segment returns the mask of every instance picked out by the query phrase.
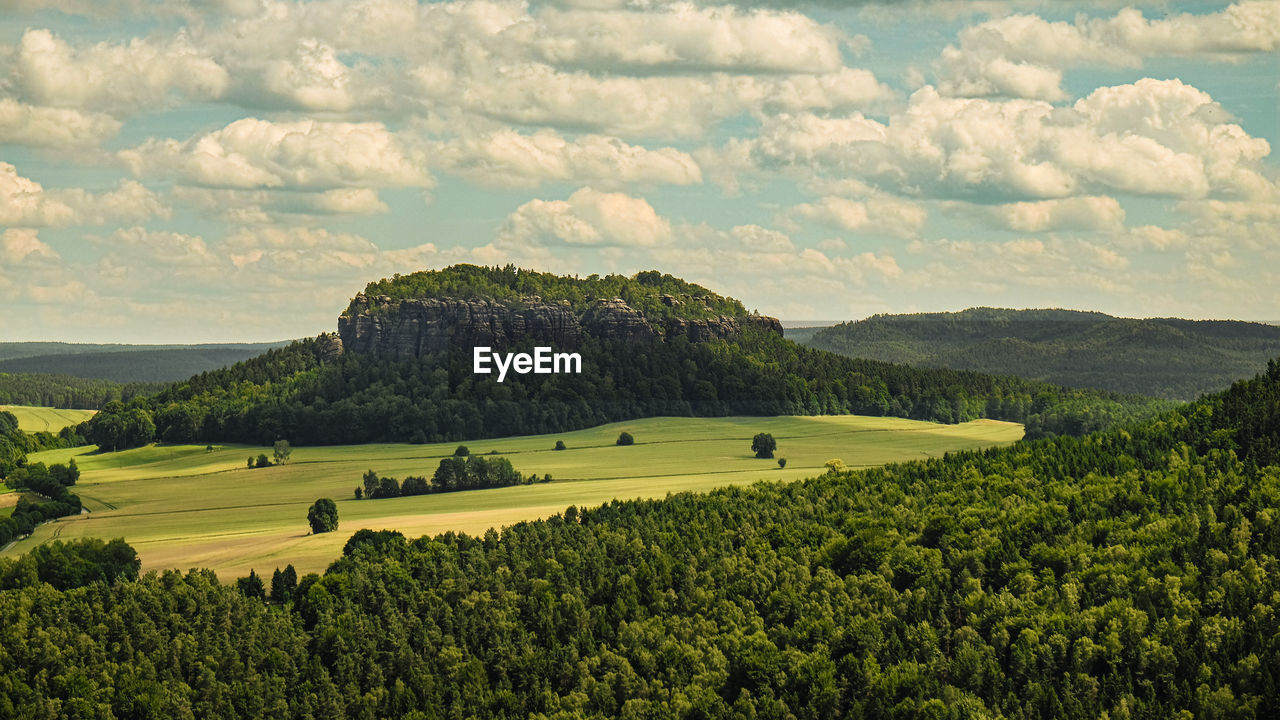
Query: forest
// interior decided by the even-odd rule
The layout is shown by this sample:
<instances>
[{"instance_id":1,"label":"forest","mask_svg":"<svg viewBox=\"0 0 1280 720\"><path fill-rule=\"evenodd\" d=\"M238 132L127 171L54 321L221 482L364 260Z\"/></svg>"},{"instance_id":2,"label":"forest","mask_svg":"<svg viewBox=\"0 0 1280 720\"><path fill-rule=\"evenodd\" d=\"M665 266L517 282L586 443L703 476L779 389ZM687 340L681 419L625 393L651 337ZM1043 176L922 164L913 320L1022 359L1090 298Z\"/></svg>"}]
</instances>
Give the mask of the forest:
<instances>
[{"instance_id":1,"label":"forest","mask_svg":"<svg viewBox=\"0 0 1280 720\"><path fill-rule=\"evenodd\" d=\"M0 372L0 404L83 409L99 409L112 401L127 401L157 392L164 387L164 383L122 383L101 379L94 379L44 373L18 373Z\"/></svg>"},{"instance_id":2,"label":"forest","mask_svg":"<svg viewBox=\"0 0 1280 720\"><path fill-rule=\"evenodd\" d=\"M1151 419L1081 437L1057 437L876 469L647 501L617 501L471 537L454 533L408 540L395 533L359 533L324 575L305 574L282 604L222 584L208 571L152 573L133 581L126 565L113 582L94 578L78 588L58 589L42 577L37 556L0 563L0 716L375 718L1032 718L1270 718L1280 713L1280 515L1280 364L1271 363L1265 375Z\"/></svg>"},{"instance_id":3,"label":"forest","mask_svg":"<svg viewBox=\"0 0 1280 720\"><path fill-rule=\"evenodd\" d=\"M204 373L145 398L107 407L80 431L102 447L126 447L156 439L173 442L244 442L264 445L283 438L297 445L443 441L567 431L621 420L655 416L686 416L855 414L902 417L950 423L989 418L1025 423L1030 437L1084 433L1168 409L1173 403L1136 396L1066 388L1007 376L997 377L973 372L925 369L846 357L797 345L766 331L747 330L736 340L694 343L683 338L643 344L585 338L582 344L583 372L578 375L524 375L500 384L472 373L471 359L459 353L397 362L348 352L335 360L323 360L320 342L304 340L228 368ZM135 411L144 411L155 424L154 435L133 433L134 440L121 443L117 430L123 424L139 424Z\"/></svg>"},{"instance_id":4,"label":"forest","mask_svg":"<svg viewBox=\"0 0 1280 720\"><path fill-rule=\"evenodd\" d=\"M1073 387L1094 388L1184 401L1225 388L1239 378L1253 376L1280 352L1280 326L1238 321L1196 321L1172 318L1131 319L1113 317L1102 313L1061 310L1016 310L974 307L960 312L879 315L821 330L804 342L809 346L858 357L923 366L1012 375Z\"/></svg>"},{"instance_id":5,"label":"forest","mask_svg":"<svg viewBox=\"0 0 1280 720\"><path fill-rule=\"evenodd\" d=\"M666 319L679 318L691 320L713 318L722 315L737 317L747 314L740 301L719 295L703 287L655 270L643 271L631 276L613 274L602 276L593 274L586 277L565 276L517 268L513 265L488 267L460 264L441 269L395 276L368 284L363 294L367 299L385 296L394 300L446 297L461 299L487 299L509 304L518 304L535 297L543 303L567 303L573 310L581 312L595 299L618 297L658 326ZM352 313L364 310L357 296L349 305L345 312ZM668 304L662 297L681 298L683 302Z\"/></svg>"}]
</instances>

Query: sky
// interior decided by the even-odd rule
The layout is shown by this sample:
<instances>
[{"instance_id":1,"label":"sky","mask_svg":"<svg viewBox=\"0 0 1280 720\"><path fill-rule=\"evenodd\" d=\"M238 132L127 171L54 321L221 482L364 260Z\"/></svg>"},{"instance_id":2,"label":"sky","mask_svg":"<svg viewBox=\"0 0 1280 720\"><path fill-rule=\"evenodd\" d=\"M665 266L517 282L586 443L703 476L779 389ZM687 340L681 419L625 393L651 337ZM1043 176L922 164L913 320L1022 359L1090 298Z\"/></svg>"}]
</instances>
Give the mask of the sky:
<instances>
[{"instance_id":1,"label":"sky","mask_svg":"<svg viewBox=\"0 0 1280 720\"><path fill-rule=\"evenodd\" d=\"M0 0L0 340L150 343L267 341L332 331L348 299L372 280L462 262L518 266L578 275L659 269L741 299L748 308L788 320L846 320L881 313L957 310L972 306L1077 308L1128 316L1280 320L1280 23L1280 2L1162 3L919 0L891 3L761 0L733 4L656 0L453 1L373 0Z\"/></svg>"}]
</instances>

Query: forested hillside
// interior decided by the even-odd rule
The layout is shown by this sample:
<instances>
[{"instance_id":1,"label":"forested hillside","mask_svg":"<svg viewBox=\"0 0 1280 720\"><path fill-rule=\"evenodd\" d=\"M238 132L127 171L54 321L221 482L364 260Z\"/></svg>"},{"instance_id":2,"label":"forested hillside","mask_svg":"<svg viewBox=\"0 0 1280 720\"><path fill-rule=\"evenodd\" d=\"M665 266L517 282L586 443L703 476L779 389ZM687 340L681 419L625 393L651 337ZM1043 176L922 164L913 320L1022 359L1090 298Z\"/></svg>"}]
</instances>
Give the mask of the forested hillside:
<instances>
[{"instance_id":1,"label":"forested hillside","mask_svg":"<svg viewBox=\"0 0 1280 720\"><path fill-rule=\"evenodd\" d=\"M1116 318L1100 313L1059 310L1016 310L976 308L960 312L873 316L865 320L838 325L815 334L806 344L846 355L898 363L1012 375L1074 387L1094 388L1179 400L1191 400L1201 394L1221 390L1239 378L1254 375L1280 352L1280 326L1234 321L1195 321L1167 318L1143 319Z\"/></svg>"},{"instance_id":2,"label":"forested hillside","mask_svg":"<svg viewBox=\"0 0 1280 720\"><path fill-rule=\"evenodd\" d=\"M107 567L125 579L60 591L42 581L60 567L76 567L79 548L60 546L53 557L0 562L0 716L28 718L48 714L130 717L681 718L1269 718L1280 714L1280 466L1280 364L1272 363L1265 376L1144 423L1081 438L1061 437L886 468L653 501L616 502L474 537L452 534L407 541L396 533L360 532L326 574L272 583L283 613L264 602L261 581L221 587L208 572L166 573L131 582L127 562Z\"/></svg>"},{"instance_id":3,"label":"forested hillside","mask_svg":"<svg viewBox=\"0 0 1280 720\"><path fill-rule=\"evenodd\" d=\"M62 408L99 409L112 401L129 401L139 396L153 394L164 387L165 383L131 383L123 384L107 380L82 378L41 373L12 373L0 372L0 405L25 405Z\"/></svg>"},{"instance_id":4,"label":"forested hillside","mask_svg":"<svg viewBox=\"0 0 1280 720\"><path fill-rule=\"evenodd\" d=\"M1171 405L1147 398L1064 388L1012 377L911 367L842 356L797 345L773 332L744 323L731 335L696 343L679 334L643 341L582 336L575 346L582 358L582 374L509 376L503 384L473 372L470 347L398 360L350 351L336 355L331 337L302 341L223 370L206 372L127 407L106 407L85 429L86 437L107 448L148 441L144 432L121 445L117 416L123 411L144 410L155 423L154 440L269 443L281 438L297 444L344 444L383 441L431 442L565 431L628 419L657 416L858 414L901 417L950 423L989 418L1025 423L1029 437L1087 432L1154 413ZM371 284L363 297L389 292L419 298L446 291L468 299L530 297L589 307L598 294L619 294L645 309L642 319L670 329L711 307L742 313L739 302L658 272L580 279L506 269L457 266ZM530 350L536 341L516 339L506 351ZM706 304L678 301L672 293L706 299ZM361 313L376 312L361 302Z\"/></svg>"}]
</instances>

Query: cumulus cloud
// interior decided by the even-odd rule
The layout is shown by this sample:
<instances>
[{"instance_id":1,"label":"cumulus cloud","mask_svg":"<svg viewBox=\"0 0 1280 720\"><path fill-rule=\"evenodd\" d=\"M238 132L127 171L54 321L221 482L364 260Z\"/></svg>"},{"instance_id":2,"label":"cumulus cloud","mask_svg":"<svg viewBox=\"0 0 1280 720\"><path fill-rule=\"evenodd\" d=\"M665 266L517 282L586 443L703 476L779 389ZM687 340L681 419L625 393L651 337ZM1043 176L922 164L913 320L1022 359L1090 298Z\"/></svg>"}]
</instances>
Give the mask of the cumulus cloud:
<instances>
[{"instance_id":1,"label":"cumulus cloud","mask_svg":"<svg viewBox=\"0 0 1280 720\"><path fill-rule=\"evenodd\" d=\"M1082 196L1076 197L1030 202L1011 203L988 208L980 208L993 223L1005 229L1022 232L1036 232L1079 230L1119 230L1123 225L1126 213L1115 198L1107 196Z\"/></svg>"},{"instance_id":2,"label":"cumulus cloud","mask_svg":"<svg viewBox=\"0 0 1280 720\"><path fill-rule=\"evenodd\" d=\"M598 186L643 183L688 185L702 182L700 167L688 154L669 148L651 150L610 137L589 134L571 142L550 129L524 135L508 128L480 135L467 135L436 144L432 158L444 169L468 179L490 185L533 187L548 181L586 181Z\"/></svg>"},{"instance_id":3,"label":"cumulus cloud","mask_svg":"<svg viewBox=\"0 0 1280 720\"><path fill-rule=\"evenodd\" d=\"M601 192L588 187L576 191L565 201L532 200L519 207L504 223L498 234L499 243L520 246L540 246L561 244L578 245L639 247L652 246L667 242L671 236L671 224L661 217L646 200L621 193Z\"/></svg>"},{"instance_id":4,"label":"cumulus cloud","mask_svg":"<svg viewBox=\"0 0 1280 720\"><path fill-rule=\"evenodd\" d=\"M247 189L260 188L328 189L350 187L429 187L433 185L423 154L408 145L380 123L350 123L309 120L277 122L248 118L236 121L222 129L186 140L150 140L138 147L118 153L121 160L138 176L173 176L186 183L210 187Z\"/></svg>"},{"instance_id":5,"label":"cumulus cloud","mask_svg":"<svg viewBox=\"0 0 1280 720\"><path fill-rule=\"evenodd\" d=\"M625 72L641 70L670 69L722 70L743 73L826 73L838 71L843 65L841 47L849 40L841 30L796 12L740 11L732 6L700 8L690 3L679 3L659 11L573 10L550 9L536 14L530 22L515 24L504 32L505 38L530 45L540 60L555 66L576 66Z\"/></svg>"},{"instance_id":6,"label":"cumulus cloud","mask_svg":"<svg viewBox=\"0 0 1280 720\"><path fill-rule=\"evenodd\" d=\"M60 256L48 245L39 240L37 231L33 229L19 228L12 228L0 233L0 257L4 260L3 267L8 268L42 262L59 260Z\"/></svg>"},{"instance_id":7,"label":"cumulus cloud","mask_svg":"<svg viewBox=\"0 0 1280 720\"><path fill-rule=\"evenodd\" d=\"M906 110L891 116L887 125L857 113L844 117L820 117L809 113L768 118L758 138L731 141L713 158L703 159L718 164L720 174L750 170L802 172L850 177L895 194L988 201L1034 200L1113 192L1191 198L1210 196L1251 196L1275 192L1259 163L1271 150L1266 140L1245 133L1206 93L1176 80L1144 79L1132 84L1100 88L1066 109L1041 101L948 98L928 86L914 93Z\"/></svg>"},{"instance_id":8,"label":"cumulus cloud","mask_svg":"<svg viewBox=\"0 0 1280 720\"><path fill-rule=\"evenodd\" d=\"M41 184L18 174L17 167L0 161L0 225L24 227L57 227L73 225L99 225L111 222L134 222L168 214L169 209L155 194L137 182L124 181L114 190L102 193L91 193L79 188L46 190Z\"/></svg>"},{"instance_id":9,"label":"cumulus cloud","mask_svg":"<svg viewBox=\"0 0 1280 720\"><path fill-rule=\"evenodd\" d=\"M1275 52L1280 46L1280 3L1270 0L1237 3L1217 12L1197 15L1183 12L1160 19L1148 19L1137 8L1126 8L1109 18L1079 18L1073 23L1047 21L1035 15L1013 15L992 20L961 30L957 45L948 46L935 66L942 93L961 96L1012 96L1056 101L1069 97L1061 85L1063 69L1084 65L1136 67L1151 56L1195 56L1213 60L1237 60L1248 54Z\"/></svg>"},{"instance_id":10,"label":"cumulus cloud","mask_svg":"<svg viewBox=\"0 0 1280 720\"><path fill-rule=\"evenodd\" d=\"M903 278L914 287L972 289L987 292L1002 291L1014 287L1045 289L1068 289L1089 288L1097 291L1116 292L1131 280L1123 273L1130 265L1130 259L1109 245L1078 238L1055 238L1021 238L1000 242L942 239L913 241L908 247L910 254L927 259L925 264Z\"/></svg>"},{"instance_id":11,"label":"cumulus cloud","mask_svg":"<svg viewBox=\"0 0 1280 720\"><path fill-rule=\"evenodd\" d=\"M219 218L233 225L302 222L320 222L333 216L356 216L382 214L390 209L375 190L370 188L339 188L318 192L286 190L248 190L183 186L176 186L172 192L176 199L212 217Z\"/></svg>"},{"instance_id":12,"label":"cumulus cloud","mask_svg":"<svg viewBox=\"0 0 1280 720\"><path fill-rule=\"evenodd\" d=\"M122 123L107 115L98 113L86 113L75 110L27 105L11 98L0 98L0 144L9 144L48 148L77 150L96 146L104 140L116 134Z\"/></svg>"},{"instance_id":13,"label":"cumulus cloud","mask_svg":"<svg viewBox=\"0 0 1280 720\"><path fill-rule=\"evenodd\" d=\"M125 44L100 43L75 49L47 29L28 29L8 60L11 67L10 83L20 96L36 104L125 115L154 109L168 104L174 94L193 100L215 99L225 94L230 77L224 68L196 48L184 32L160 42L136 38Z\"/></svg>"},{"instance_id":14,"label":"cumulus cloud","mask_svg":"<svg viewBox=\"0 0 1280 720\"><path fill-rule=\"evenodd\" d=\"M802 218L816 221L833 228L853 232L879 234L907 238L918 236L927 219L927 212L917 203L882 194L873 195L859 199L836 196L826 196L813 203L804 203L796 206L787 214L790 219Z\"/></svg>"}]
</instances>

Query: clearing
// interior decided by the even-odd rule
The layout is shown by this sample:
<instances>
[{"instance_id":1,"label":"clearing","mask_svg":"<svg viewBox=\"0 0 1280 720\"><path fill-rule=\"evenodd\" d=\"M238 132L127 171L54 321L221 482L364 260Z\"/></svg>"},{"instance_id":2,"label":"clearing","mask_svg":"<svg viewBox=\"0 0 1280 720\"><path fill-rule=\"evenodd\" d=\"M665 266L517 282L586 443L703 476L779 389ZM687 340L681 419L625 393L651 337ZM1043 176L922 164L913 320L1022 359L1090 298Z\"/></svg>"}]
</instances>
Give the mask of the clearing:
<instances>
[{"instance_id":1,"label":"clearing","mask_svg":"<svg viewBox=\"0 0 1280 720\"><path fill-rule=\"evenodd\" d=\"M97 453L92 446L32 454L32 461L63 462L74 455L83 475L74 490L92 513L47 523L2 554L15 556L53 538L122 537L139 551L145 569L208 567L226 580L247 574L251 568L269 576L273 569L292 563L300 573L322 570L337 557L350 535L360 528L400 530L409 538L452 530L473 533L557 514L570 505L591 507L616 499L650 498L767 480L794 480L823 473L826 460L840 457L850 468L921 459L951 451L1010 444L1023 434L1021 425L987 420L945 425L894 418L851 416L807 417L649 418L567 433L470 441L464 443L473 454L503 453L521 473L552 474L552 483L398 498L355 501L353 492L367 469L402 479L407 475L432 476L441 458L451 455L458 443L423 445L389 444L294 448L287 465L247 470L246 459L272 449L246 446L160 445L113 453ZM341 524L336 532L311 536L306 519L308 505L321 496L336 500ZM755 459L749 449L756 432L772 433L787 464L781 471L774 460ZM633 434L636 445L619 448L614 441L622 430ZM567 450L553 451L557 439L566 442Z\"/></svg>"},{"instance_id":2,"label":"clearing","mask_svg":"<svg viewBox=\"0 0 1280 720\"><path fill-rule=\"evenodd\" d=\"M65 427L76 425L87 420L93 416L96 411L90 410L62 409L47 407L17 406L6 406L0 405L0 411L6 411L11 413L17 418L20 429L27 432L35 432L46 431L56 434Z\"/></svg>"}]
</instances>

